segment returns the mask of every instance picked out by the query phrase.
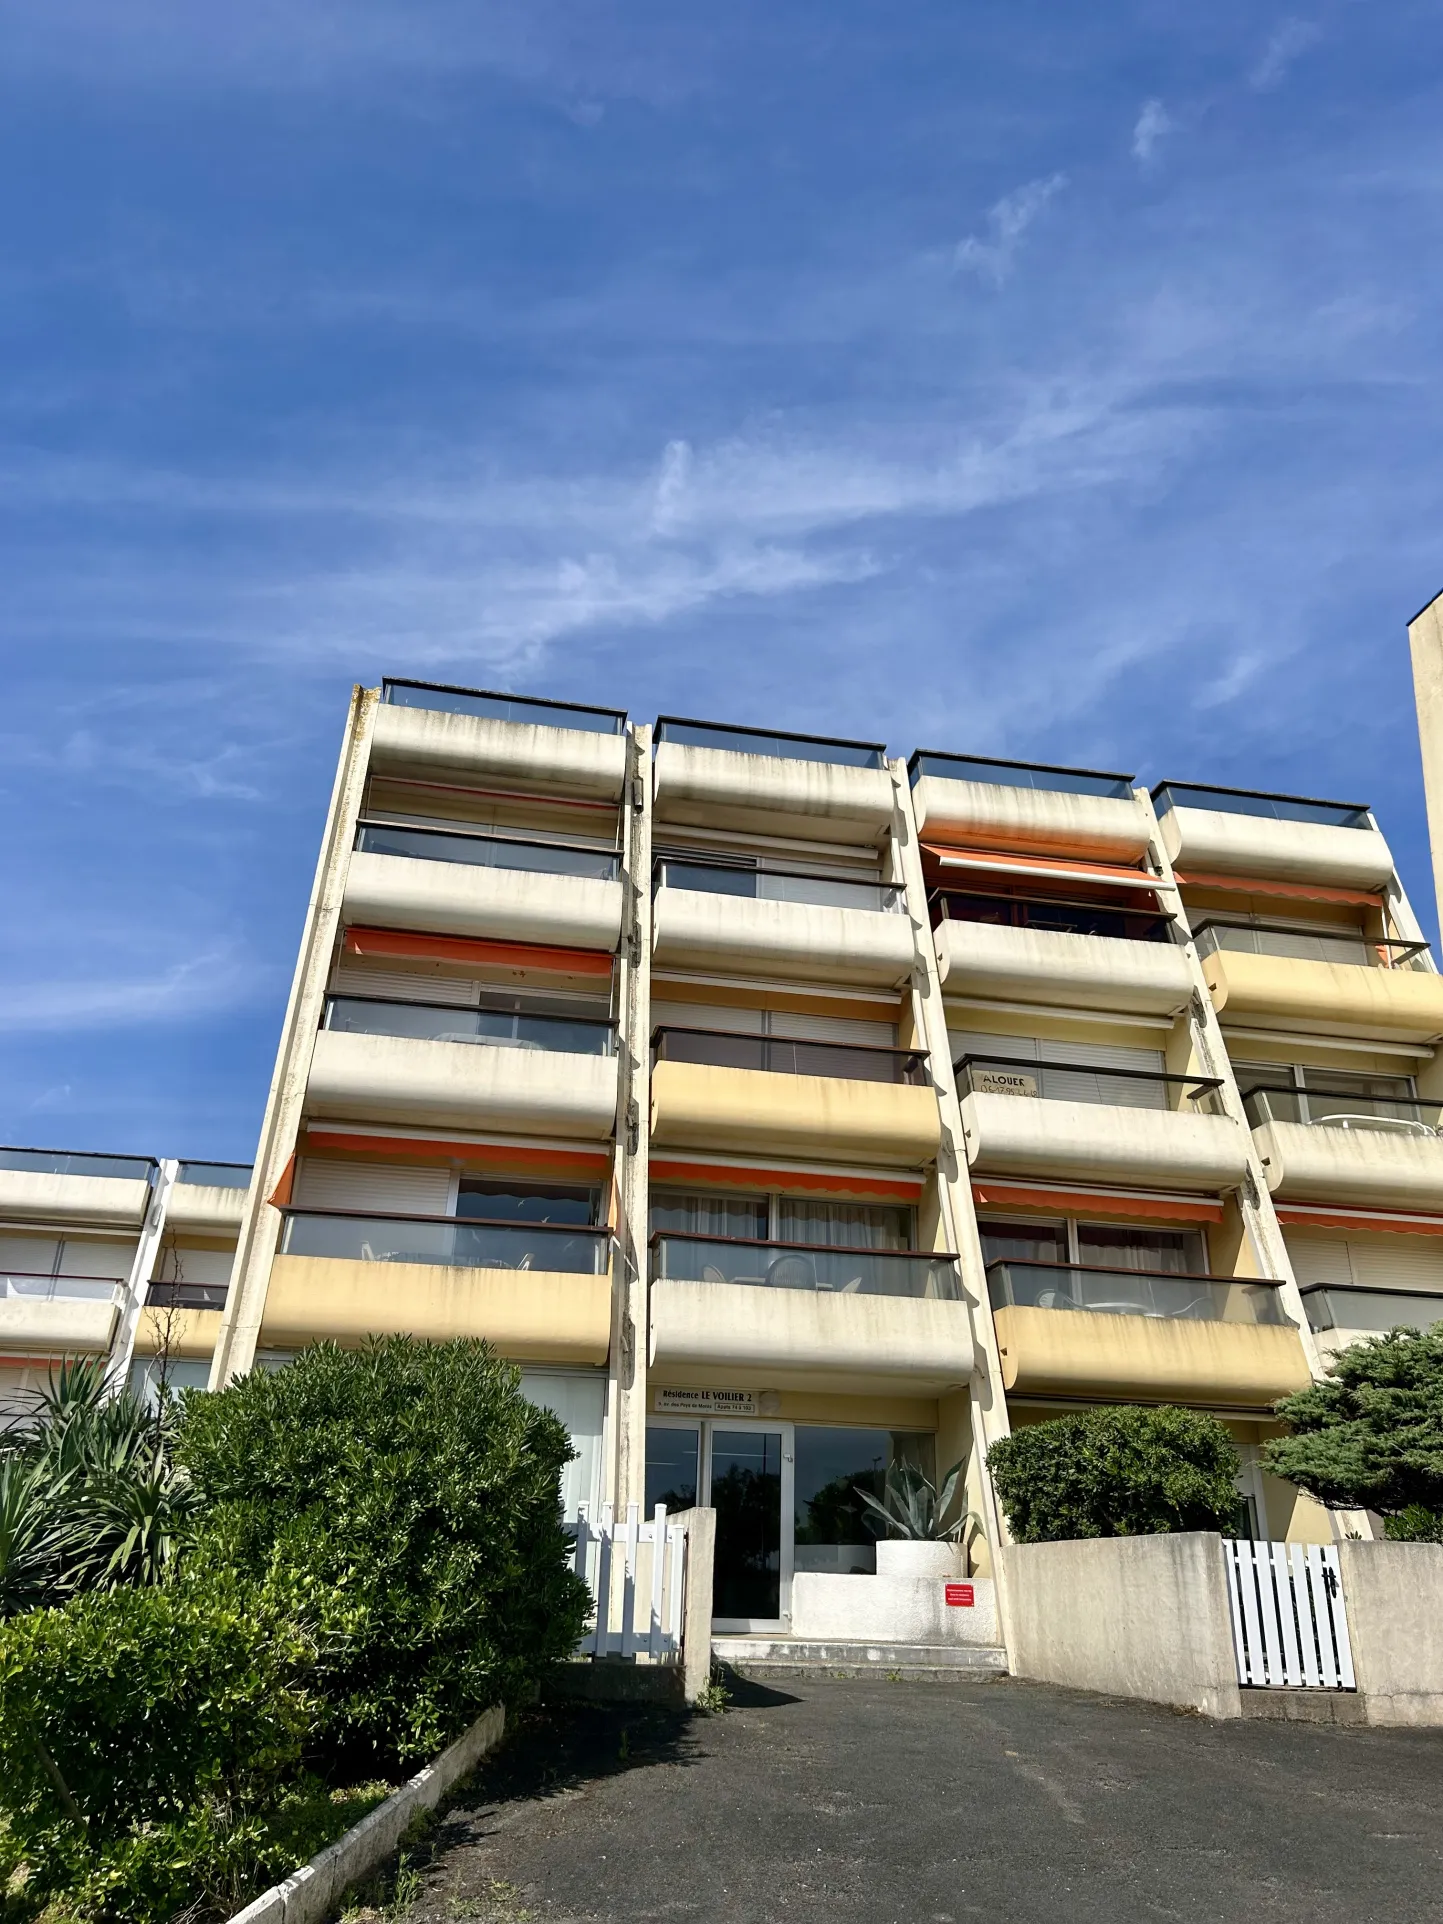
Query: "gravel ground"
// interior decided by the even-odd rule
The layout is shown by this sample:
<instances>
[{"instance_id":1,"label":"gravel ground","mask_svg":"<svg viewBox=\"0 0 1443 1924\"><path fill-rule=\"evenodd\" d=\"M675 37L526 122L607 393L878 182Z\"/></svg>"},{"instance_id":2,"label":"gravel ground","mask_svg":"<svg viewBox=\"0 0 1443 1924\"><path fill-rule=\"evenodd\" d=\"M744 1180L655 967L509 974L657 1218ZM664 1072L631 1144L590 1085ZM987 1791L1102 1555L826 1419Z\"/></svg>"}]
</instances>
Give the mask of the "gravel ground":
<instances>
[{"instance_id":1,"label":"gravel ground","mask_svg":"<svg viewBox=\"0 0 1443 1924\"><path fill-rule=\"evenodd\" d=\"M721 1715L680 1717L636 1707L555 1706L528 1713L404 1868L385 1914L415 1924L564 1924L699 1920L704 1924L947 1924L984 1917L1001 1924L1083 1924L1158 1919L1320 1924L1443 1919L1443 1733L1260 1723L1219 1724L1145 1705L1006 1681L947 1685L821 1678L774 1687L734 1682L734 1704Z\"/></svg>"}]
</instances>

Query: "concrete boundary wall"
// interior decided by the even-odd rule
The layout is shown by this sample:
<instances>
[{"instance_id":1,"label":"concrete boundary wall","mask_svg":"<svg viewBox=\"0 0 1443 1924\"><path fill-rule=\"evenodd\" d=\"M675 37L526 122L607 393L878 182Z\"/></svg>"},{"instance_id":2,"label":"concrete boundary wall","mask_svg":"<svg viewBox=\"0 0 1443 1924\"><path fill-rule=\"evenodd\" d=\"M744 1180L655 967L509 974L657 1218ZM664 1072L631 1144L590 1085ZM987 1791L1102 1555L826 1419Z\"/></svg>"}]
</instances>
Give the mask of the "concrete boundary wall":
<instances>
[{"instance_id":1,"label":"concrete boundary wall","mask_svg":"<svg viewBox=\"0 0 1443 1924\"><path fill-rule=\"evenodd\" d=\"M349 1889L396 1849L417 1812L434 1808L449 1789L462 1778L502 1739L505 1717L504 1707L497 1706L484 1713L463 1736L349 1831L289 1877L261 1895L230 1919L230 1924L318 1924Z\"/></svg>"},{"instance_id":2,"label":"concrete boundary wall","mask_svg":"<svg viewBox=\"0 0 1443 1924\"><path fill-rule=\"evenodd\" d=\"M1003 1546L1005 1630L1012 1673L1021 1678L1188 1707L1222 1719L1242 1715L1224 1565L1215 1533L1175 1534Z\"/></svg>"},{"instance_id":3,"label":"concrete boundary wall","mask_svg":"<svg viewBox=\"0 0 1443 1924\"><path fill-rule=\"evenodd\" d=\"M1443 1544L1344 1540L1338 1547L1344 1601L1348 1619L1358 1691L1365 1704L1365 1722L1374 1725L1443 1725Z\"/></svg>"}]
</instances>

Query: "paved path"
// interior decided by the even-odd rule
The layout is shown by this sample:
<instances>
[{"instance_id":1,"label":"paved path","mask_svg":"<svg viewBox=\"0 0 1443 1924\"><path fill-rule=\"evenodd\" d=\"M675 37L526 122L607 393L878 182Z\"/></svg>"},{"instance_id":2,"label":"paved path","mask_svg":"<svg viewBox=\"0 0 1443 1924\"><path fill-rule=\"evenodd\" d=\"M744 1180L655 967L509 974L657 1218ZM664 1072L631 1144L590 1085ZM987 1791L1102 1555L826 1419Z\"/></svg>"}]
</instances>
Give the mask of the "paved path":
<instances>
[{"instance_id":1,"label":"paved path","mask_svg":"<svg viewBox=\"0 0 1443 1924\"><path fill-rule=\"evenodd\" d=\"M1443 1734L1267 1724L1218 1724L1145 1706L1009 1682L939 1685L822 1679L773 1688L744 1684L725 1715L687 1719L634 1708L548 1708L529 1717L443 1823L406 1924L696 1921L708 1924L951 1924L1093 1924L1173 1918L1218 1924L1420 1924L1443 1917Z\"/></svg>"}]
</instances>

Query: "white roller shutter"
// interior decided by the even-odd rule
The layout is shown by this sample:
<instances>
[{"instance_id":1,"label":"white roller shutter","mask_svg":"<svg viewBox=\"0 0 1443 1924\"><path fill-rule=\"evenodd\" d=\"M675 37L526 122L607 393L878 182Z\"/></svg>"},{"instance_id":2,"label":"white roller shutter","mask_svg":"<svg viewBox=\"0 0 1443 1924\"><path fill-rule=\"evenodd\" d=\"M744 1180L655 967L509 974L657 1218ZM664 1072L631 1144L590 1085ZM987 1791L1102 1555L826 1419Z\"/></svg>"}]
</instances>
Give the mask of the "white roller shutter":
<instances>
[{"instance_id":1,"label":"white roller shutter","mask_svg":"<svg viewBox=\"0 0 1443 1924\"><path fill-rule=\"evenodd\" d=\"M1299 1283L1389 1289L1443 1291L1443 1239L1386 1234L1371 1238L1342 1238L1289 1229L1284 1236Z\"/></svg>"},{"instance_id":2,"label":"white roller shutter","mask_svg":"<svg viewBox=\"0 0 1443 1924\"><path fill-rule=\"evenodd\" d=\"M360 1161L331 1161L308 1157L301 1164L293 1199L298 1208L364 1210L380 1215L447 1215L453 1213L457 1174L446 1167L374 1164Z\"/></svg>"},{"instance_id":3,"label":"white roller shutter","mask_svg":"<svg viewBox=\"0 0 1443 1924\"><path fill-rule=\"evenodd\" d=\"M1341 1238L1290 1230L1285 1231L1284 1241L1299 1285L1348 1286L1354 1282L1347 1241Z\"/></svg>"},{"instance_id":4,"label":"white roller shutter","mask_svg":"<svg viewBox=\"0 0 1443 1924\"><path fill-rule=\"evenodd\" d=\"M653 998L651 1004L651 1017L653 1028L667 1026L721 1031L732 1033L759 1035L764 1032L764 1011L753 1009L665 1000Z\"/></svg>"},{"instance_id":5,"label":"white roller shutter","mask_svg":"<svg viewBox=\"0 0 1443 1924\"><path fill-rule=\"evenodd\" d=\"M1050 1100L1097 1103L1155 1110L1170 1108L1167 1085L1096 1073L1108 1069L1123 1069L1161 1075L1166 1068L1163 1051L1127 1045L1075 1042L977 1032L956 1032L949 1037L955 1060L967 1053L1030 1061L1048 1061L1079 1065L1076 1069L1048 1069L1041 1073L1039 1094Z\"/></svg>"},{"instance_id":6,"label":"white roller shutter","mask_svg":"<svg viewBox=\"0 0 1443 1924\"><path fill-rule=\"evenodd\" d=\"M60 1245L55 1238L12 1234L0 1235L0 1273L12 1272L21 1274L46 1275L56 1273Z\"/></svg>"},{"instance_id":7,"label":"white roller shutter","mask_svg":"<svg viewBox=\"0 0 1443 1924\"><path fill-rule=\"evenodd\" d=\"M95 1241L86 1239L66 1238L61 1245L59 1271L61 1275L91 1276L121 1280L128 1278L135 1256L138 1241Z\"/></svg>"},{"instance_id":8,"label":"white roller shutter","mask_svg":"<svg viewBox=\"0 0 1443 1924\"><path fill-rule=\"evenodd\" d=\"M893 1048L897 1047L897 1025L893 1023L777 1011L770 1014L769 1026L771 1035L791 1039Z\"/></svg>"},{"instance_id":9,"label":"white roller shutter","mask_svg":"<svg viewBox=\"0 0 1443 1924\"><path fill-rule=\"evenodd\" d=\"M479 1002L479 984L473 980L400 970L385 970L342 964L333 972L332 993L380 997L450 1006L476 1006Z\"/></svg>"}]
</instances>

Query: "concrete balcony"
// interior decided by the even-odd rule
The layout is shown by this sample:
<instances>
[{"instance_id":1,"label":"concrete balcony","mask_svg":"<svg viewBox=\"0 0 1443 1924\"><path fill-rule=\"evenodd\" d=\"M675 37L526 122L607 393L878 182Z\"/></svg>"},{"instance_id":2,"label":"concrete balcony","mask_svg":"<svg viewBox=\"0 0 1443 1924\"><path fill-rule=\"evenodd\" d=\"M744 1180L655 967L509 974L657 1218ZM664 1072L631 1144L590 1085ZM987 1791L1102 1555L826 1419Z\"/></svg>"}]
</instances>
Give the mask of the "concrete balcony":
<instances>
[{"instance_id":1,"label":"concrete balcony","mask_svg":"<svg viewBox=\"0 0 1443 1924\"><path fill-rule=\"evenodd\" d=\"M1183 1320L1021 1306L1002 1307L993 1314L1007 1391L1018 1395L1058 1396L1099 1401L1143 1401L1264 1410L1279 1398L1307 1387L1311 1377L1299 1334L1294 1327L1219 1320Z\"/></svg>"},{"instance_id":2,"label":"concrete balcony","mask_svg":"<svg viewBox=\"0 0 1443 1924\"><path fill-rule=\"evenodd\" d=\"M53 1357L71 1354L105 1354L109 1349L115 1327L123 1286L108 1278L42 1276L0 1273L0 1352Z\"/></svg>"},{"instance_id":3,"label":"concrete balcony","mask_svg":"<svg viewBox=\"0 0 1443 1924\"><path fill-rule=\"evenodd\" d=\"M1008 764L997 764L996 779L987 779L988 764L923 754L913 758L913 800L919 831L928 841L998 850L1089 858L1125 865L1139 864L1147 849L1150 835L1149 815L1133 796L1126 777L1067 777L1064 771L1037 771L1034 785L1015 785L1022 775ZM1050 780L1074 779L1086 785L1082 793L1044 785ZM949 767L969 774L965 779L947 773Z\"/></svg>"},{"instance_id":4,"label":"concrete balcony","mask_svg":"<svg viewBox=\"0 0 1443 1924\"><path fill-rule=\"evenodd\" d=\"M347 923L614 952L620 940L624 903L623 882L393 855L358 850L351 855L345 884L343 912Z\"/></svg>"},{"instance_id":5,"label":"concrete balcony","mask_svg":"<svg viewBox=\"0 0 1443 1924\"><path fill-rule=\"evenodd\" d=\"M150 1197L152 1164L146 1159L112 1158L21 1150L0 1150L0 1217L18 1221L51 1222L77 1227L123 1227L139 1231Z\"/></svg>"},{"instance_id":6,"label":"concrete balcony","mask_svg":"<svg viewBox=\"0 0 1443 1924\"><path fill-rule=\"evenodd\" d=\"M973 1093L964 1095L961 1109L968 1164L977 1174L1025 1176L1212 1193L1239 1186L1247 1166L1247 1138L1241 1126L1227 1116L1172 1109L1146 1109L1103 1103L1049 1100L1023 1094Z\"/></svg>"},{"instance_id":7,"label":"concrete balcony","mask_svg":"<svg viewBox=\"0 0 1443 1924\"><path fill-rule=\"evenodd\" d=\"M654 1147L725 1150L919 1167L935 1159L940 1141L940 1112L932 1087L838 1075L788 1073L664 1059L654 1063L651 1078L651 1139Z\"/></svg>"},{"instance_id":8,"label":"concrete balcony","mask_svg":"<svg viewBox=\"0 0 1443 1924\"><path fill-rule=\"evenodd\" d=\"M200 1233L234 1234L240 1229L249 1187L186 1181L183 1168L181 1178L172 1188L166 1218L168 1227Z\"/></svg>"},{"instance_id":9,"label":"concrete balcony","mask_svg":"<svg viewBox=\"0 0 1443 1924\"><path fill-rule=\"evenodd\" d=\"M1358 810L1334 809L1336 820L1308 820L1237 811L1242 800L1255 799L1257 804L1329 813L1329 804L1290 804L1288 798L1242 798L1232 806L1191 806L1181 799L1189 790L1171 784L1177 798L1159 817L1166 852L1184 878L1223 875L1369 891L1384 888L1393 874L1393 857L1383 836ZM1359 826L1342 825L1355 818ZM1212 798L1226 803L1226 794ZM1210 792L1196 791L1202 799Z\"/></svg>"},{"instance_id":10,"label":"concrete balcony","mask_svg":"<svg viewBox=\"0 0 1443 1924\"><path fill-rule=\"evenodd\" d=\"M1404 967L1369 967L1343 962L1312 961L1220 949L1199 954L1202 968L1217 1013L1227 1025L1284 1028L1305 1033L1432 1043L1443 1036L1443 978L1433 972Z\"/></svg>"},{"instance_id":11,"label":"concrete balcony","mask_svg":"<svg viewBox=\"0 0 1443 1924\"><path fill-rule=\"evenodd\" d=\"M932 1395L965 1383L976 1364L967 1309L958 1297L954 1259L946 1255L737 1243L716 1239L663 1236L653 1239L655 1277L651 1284L650 1351L653 1366L662 1377L706 1384L713 1376L765 1386L885 1394Z\"/></svg>"},{"instance_id":12,"label":"concrete balcony","mask_svg":"<svg viewBox=\"0 0 1443 1924\"><path fill-rule=\"evenodd\" d=\"M137 1358L152 1356L164 1349L172 1356L191 1361L206 1360L213 1356L223 1315L220 1309L170 1308L160 1305L142 1310L137 1330L135 1352Z\"/></svg>"},{"instance_id":13,"label":"concrete balcony","mask_svg":"<svg viewBox=\"0 0 1443 1924\"><path fill-rule=\"evenodd\" d=\"M614 1055L585 1054L466 1041L421 1040L407 1035L352 1033L327 1029L317 1035L306 1095L308 1116L447 1125L599 1140L610 1138L615 1123L619 1069Z\"/></svg>"},{"instance_id":14,"label":"concrete balcony","mask_svg":"<svg viewBox=\"0 0 1443 1924\"><path fill-rule=\"evenodd\" d=\"M992 924L944 917L935 929L938 958L946 993L984 999L1143 1014L1173 1015L1188 1005L1192 983L1186 955L1176 944Z\"/></svg>"},{"instance_id":15,"label":"concrete balcony","mask_svg":"<svg viewBox=\"0 0 1443 1924\"><path fill-rule=\"evenodd\" d=\"M372 770L403 775L450 771L491 778L507 786L531 792L610 800L620 799L626 779L629 745L626 734L494 718L488 716L382 703L376 713L371 749Z\"/></svg>"},{"instance_id":16,"label":"concrete balcony","mask_svg":"<svg viewBox=\"0 0 1443 1924\"><path fill-rule=\"evenodd\" d=\"M891 776L876 754L870 767L849 766L839 761L804 759L782 750L792 738L777 737L774 753L766 736L736 736L754 743L751 749L697 747L691 743L662 739L657 745L652 774L657 821L697 823L710 828L765 829L775 833L777 821L789 822L825 841L831 829L863 831L868 840L878 840L891 827L894 802Z\"/></svg>"},{"instance_id":17,"label":"concrete balcony","mask_svg":"<svg viewBox=\"0 0 1443 1924\"><path fill-rule=\"evenodd\" d=\"M597 1366L607 1361L611 1320L610 1275L454 1266L280 1254L274 1259L259 1338L263 1347L290 1349L323 1339L354 1347L371 1334L406 1334L433 1341L475 1337L489 1341L503 1357L520 1361Z\"/></svg>"},{"instance_id":18,"label":"concrete balcony","mask_svg":"<svg viewBox=\"0 0 1443 1924\"><path fill-rule=\"evenodd\" d=\"M1273 1119L1254 1128L1254 1138L1271 1193L1280 1200L1438 1212L1443 1203L1443 1139L1433 1133L1394 1131L1367 1118L1354 1118L1354 1127Z\"/></svg>"},{"instance_id":19,"label":"concrete balcony","mask_svg":"<svg viewBox=\"0 0 1443 1924\"><path fill-rule=\"evenodd\" d=\"M897 987L909 976L917 956L911 919L904 913L772 899L752 899L705 889L663 886L655 893L653 919L653 961L657 966L867 986Z\"/></svg>"}]
</instances>

